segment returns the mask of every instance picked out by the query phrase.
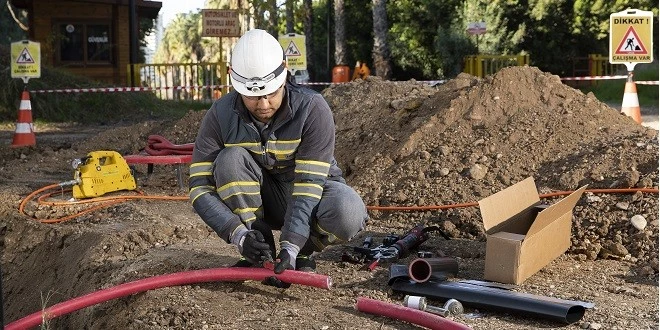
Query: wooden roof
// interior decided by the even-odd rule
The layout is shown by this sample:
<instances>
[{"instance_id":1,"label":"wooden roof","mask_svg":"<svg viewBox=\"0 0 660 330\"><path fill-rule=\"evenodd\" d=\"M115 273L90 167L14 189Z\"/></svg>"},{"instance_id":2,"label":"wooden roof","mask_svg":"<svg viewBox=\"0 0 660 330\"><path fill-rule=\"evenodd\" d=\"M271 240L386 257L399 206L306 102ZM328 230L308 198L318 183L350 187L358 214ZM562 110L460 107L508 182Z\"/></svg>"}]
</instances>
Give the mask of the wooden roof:
<instances>
[{"instance_id":1,"label":"wooden roof","mask_svg":"<svg viewBox=\"0 0 660 330\"><path fill-rule=\"evenodd\" d=\"M162 2L158 1L135 0L136 10L139 16L147 18L156 19L162 6ZM51 3L64 2L78 2L91 3L114 4L128 6L130 2L127 0L50 0ZM8 0L13 5L22 9L27 9L31 8L33 4L33 0Z\"/></svg>"}]
</instances>

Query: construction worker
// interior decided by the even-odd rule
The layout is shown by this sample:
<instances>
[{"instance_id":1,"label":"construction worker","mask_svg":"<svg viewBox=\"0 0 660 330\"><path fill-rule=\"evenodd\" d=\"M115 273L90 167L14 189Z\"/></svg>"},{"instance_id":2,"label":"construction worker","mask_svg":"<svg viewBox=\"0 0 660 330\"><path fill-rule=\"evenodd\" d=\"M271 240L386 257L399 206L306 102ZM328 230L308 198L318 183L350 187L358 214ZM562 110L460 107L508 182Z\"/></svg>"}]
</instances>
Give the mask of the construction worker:
<instances>
[{"instance_id":1,"label":"construction worker","mask_svg":"<svg viewBox=\"0 0 660 330\"><path fill-rule=\"evenodd\" d=\"M192 205L201 218L225 241L236 246L243 257L235 266L259 265L263 261L274 259L276 274L288 269L314 272L316 265L311 253L321 251L328 246L347 242L364 228L368 217L365 204L355 190L346 184L334 156L335 134L333 116L328 104L319 93L296 84L288 73L284 52L278 41L264 30L254 29L244 34L237 42L232 52L230 74L233 91L213 103L201 123L195 143L189 181ZM277 254L272 230L281 230Z\"/></svg>"}]
</instances>

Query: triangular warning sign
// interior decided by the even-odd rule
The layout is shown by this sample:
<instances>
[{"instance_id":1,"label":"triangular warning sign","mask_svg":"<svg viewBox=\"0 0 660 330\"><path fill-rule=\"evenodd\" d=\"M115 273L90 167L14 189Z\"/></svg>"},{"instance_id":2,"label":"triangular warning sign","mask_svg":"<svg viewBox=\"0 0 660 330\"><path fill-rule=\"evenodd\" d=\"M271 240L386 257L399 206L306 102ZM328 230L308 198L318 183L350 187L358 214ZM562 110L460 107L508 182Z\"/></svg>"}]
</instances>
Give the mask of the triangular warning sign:
<instances>
[{"instance_id":1,"label":"triangular warning sign","mask_svg":"<svg viewBox=\"0 0 660 330\"><path fill-rule=\"evenodd\" d=\"M625 34L619 45L616 49L615 54L620 55L632 54L641 55L648 55L648 52L646 48L643 44L633 27L634 26L630 26L628 30Z\"/></svg>"},{"instance_id":2,"label":"triangular warning sign","mask_svg":"<svg viewBox=\"0 0 660 330\"><path fill-rule=\"evenodd\" d=\"M33 58L29 52L27 48L24 48L19 55L16 61L16 63L21 64L31 64L35 63L34 59Z\"/></svg>"},{"instance_id":3,"label":"triangular warning sign","mask_svg":"<svg viewBox=\"0 0 660 330\"><path fill-rule=\"evenodd\" d=\"M290 41L290 42L285 51L285 55L288 56L301 56L301 53L293 41Z\"/></svg>"}]
</instances>

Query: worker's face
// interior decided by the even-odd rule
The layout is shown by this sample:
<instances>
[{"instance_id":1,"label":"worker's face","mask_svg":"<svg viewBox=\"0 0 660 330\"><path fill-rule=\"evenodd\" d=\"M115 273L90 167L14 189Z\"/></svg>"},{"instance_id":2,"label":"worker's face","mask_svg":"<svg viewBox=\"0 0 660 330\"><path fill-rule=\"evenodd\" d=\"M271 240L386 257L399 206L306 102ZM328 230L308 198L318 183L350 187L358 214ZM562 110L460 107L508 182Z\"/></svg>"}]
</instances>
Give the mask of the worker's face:
<instances>
[{"instance_id":1,"label":"worker's face","mask_svg":"<svg viewBox=\"0 0 660 330\"><path fill-rule=\"evenodd\" d=\"M250 113L258 120L264 123L268 123L278 110L282 103L284 95L284 84L275 91L269 94L262 96L249 96L241 95L243 102Z\"/></svg>"}]
</instances>

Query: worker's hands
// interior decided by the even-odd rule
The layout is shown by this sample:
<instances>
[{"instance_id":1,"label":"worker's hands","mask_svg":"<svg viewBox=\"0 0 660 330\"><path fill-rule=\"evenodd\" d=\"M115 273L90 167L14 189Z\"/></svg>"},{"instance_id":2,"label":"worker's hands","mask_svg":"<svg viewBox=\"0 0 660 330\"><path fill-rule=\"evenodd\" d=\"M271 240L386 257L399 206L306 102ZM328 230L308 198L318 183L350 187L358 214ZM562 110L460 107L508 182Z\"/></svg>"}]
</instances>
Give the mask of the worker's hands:
<instances>
[{"instance_id":1,"label":"worker's hands","mask_svg":"<svg viewBox=\"0 0 660 330\"><path fill-rule=\"evenodd\" d=\"M240 241L239 245L238 245L240 253L251 263L256 264L266 260L272 259L270 248L269 244L265 242L264 236L261 232L254 230L249 230Z\"/></svg>"},{"instance_id":2,"label":"worker's hands","mask_svg":"<svg viewBox=\"0 0 660 330\"><path fill-rule=\"evenodd\" d=\"M285 270L290 269L294 269L295 258L292 258L288 251L285 249L281 249L276 259L274 268L274 272L277 274L281 274Z\"/></svg>"}]
</instances>

